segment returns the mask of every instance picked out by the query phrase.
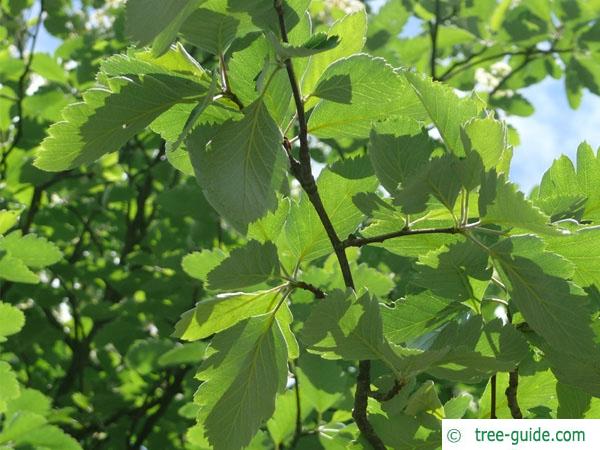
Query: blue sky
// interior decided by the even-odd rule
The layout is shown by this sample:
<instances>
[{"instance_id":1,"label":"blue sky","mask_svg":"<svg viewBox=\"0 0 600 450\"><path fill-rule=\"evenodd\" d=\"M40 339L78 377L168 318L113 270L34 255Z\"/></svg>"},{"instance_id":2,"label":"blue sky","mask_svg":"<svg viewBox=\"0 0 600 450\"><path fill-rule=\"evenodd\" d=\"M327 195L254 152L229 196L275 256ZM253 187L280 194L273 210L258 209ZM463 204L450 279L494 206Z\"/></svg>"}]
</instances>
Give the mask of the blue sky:
<instances>
[{"instance_id":1,"label":"blue sky","mask_svg":"<svg viewBox=\"0 0 600 450\"><path fill-rule=\"evenodd\" d=\"M508 120L519 132L521 143L515 150L511 172L511 179L519 184L526 193L540 181L542 176L554 159L563 154L573 157L580 142L585 140L595 149L600 146L600 98L586 92L579 110L573 110L569 107L564 90L564 79L557 80L548 77L543 82L520 91L535 106L535 113L527 118L509 117ZM60 41L43 31L38 41L37 51L52 53ZM419 24L412 22L406 27L417 33ZM406 31L402 34L411 34L411 30Z\"/></svg>"}]
</instances>

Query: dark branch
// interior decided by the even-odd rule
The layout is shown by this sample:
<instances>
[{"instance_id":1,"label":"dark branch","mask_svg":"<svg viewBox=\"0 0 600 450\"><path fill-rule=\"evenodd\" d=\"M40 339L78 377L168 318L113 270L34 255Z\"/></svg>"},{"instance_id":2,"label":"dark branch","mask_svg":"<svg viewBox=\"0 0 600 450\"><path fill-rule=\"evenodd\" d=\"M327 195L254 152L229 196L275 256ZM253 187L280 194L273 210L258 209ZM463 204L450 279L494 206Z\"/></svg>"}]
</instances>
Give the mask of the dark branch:
<instances>
[{"instance_id":1,"label":"dark branch","mask_svg":"<svg viewBox=\"0 0 600 450\"><path fill-rule=\"evenodd\" d=\"M406 380L395 380L394 384L390 390L386 392L382 392L378 391L374 392L370 392L370 396L380 402L388 401L394 398L402 389L406 384Z\"/></svg>"},{"instance_id":2,"label":"dark branch","mask_svg":"<svg viewBox=\"0 0 600 450\"><path fill-rule=\"evenodd\" d=\"M326 293L321 289L311 284L301 281L292 281L291 280L290 285L294 287L312 292L315 296L317 298L322 299L326 297Z\"/></svg>"},{"instance_id":3,"label":"dark branch","mask_svg":"<svg viewBox=\"0 0 600 450\"><path fill-rule=\"evenodd\" d=\"M352 412L352 416L362 434L372 446L376 450L385 450L385 445L376 433L372 425L368 420L367 414L368 398L371 391L370 386L370 374L371 362L368 360L359 361L359 369L357 379L357 384L355 396L354 408Z\"/></svg>"},{"instance_id":4,"label":"dark branch","mask_svg":"<svg viewBox=\"0 0 600 450\"><path fill-rule=\"evenodd\" d=\"M461 229L454 227L450 227L446 228L436 228L414 229L405 228L401 230L376 236L363 238L356 237L352 235L342 242L344 247L361 247L370 244L377 243L381 243L387 240L399 237L406 236L428 234L458 234L462 232Z\"/></svg>"},{"instance_id":5,"label":"dark branch","mask_svg":"<svg viewBox=\"0 0 600 450\"><path fill-rule=\"evenodd\" d=\"M522 413L519 406L517 397L518 391L518 385L519 381L518 368L509 373L509 384L505 391L505 394L507 398L508 405L511 415L515 419L522 419L523 417Z\"/></svg>"}]
</instances>

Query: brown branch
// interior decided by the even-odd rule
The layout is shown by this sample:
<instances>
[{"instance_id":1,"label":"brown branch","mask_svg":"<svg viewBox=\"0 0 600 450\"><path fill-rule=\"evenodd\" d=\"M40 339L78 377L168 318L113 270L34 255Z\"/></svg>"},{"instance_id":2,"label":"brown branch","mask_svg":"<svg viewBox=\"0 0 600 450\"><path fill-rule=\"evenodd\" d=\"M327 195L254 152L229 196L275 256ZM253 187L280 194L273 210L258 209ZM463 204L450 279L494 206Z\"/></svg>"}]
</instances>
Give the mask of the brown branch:
<instances>
[{"instance_id":1,"label":"brown branch","mask_svg":"<svg viewBox=\"0 0 600 450\"><path fill-rule=\"evenodd\" d=\"M300 150L298 162L292 156L289 141L285 140L284 145L290 161L290 170L299 182L314 208L323 226L335 252L344 280L346 287L354 289L354 283L344 246L337 234L325 209L312 173L308 139L308 129L304 104L291 59L286 59L285 65L293 95L298 119ZM362 435L377 450L385 450L385 446L368 420L367 413L368 395L370 391L370 361L360 361L353 413L353 417ZM278 17L281 39L285 42L289 42L285 23L284 12L281 0L274 0L274 6Z\"/></svg>"},{"instance_id":2,"label":"brown branch","mask_svg":"<svg viewBox=\"0 0 600 450\"><path fill-rule=\"evenodd\" d=\"M505 391L511 416L515 419L522 419L523 417L521 410L518 403L518 385L519 381L518 368L514 370L509 372L509 384Z\"/></svg>"},{"instance_id":3,"label":"brown branch","mask_svg":"<svg viewBox=\"0 0 600 450\"><path fill-rule=\"evenodd\" d=\"M406 384L406 380L395 380L394 384L390 390L386 392L382 392L378 391L374 392L370 392L370 396L380 402L388 401L394 398L402 389Z\"/></svg>"},{"instance_id":4,"label":"brown branch","mask_svg":"<svg viewBox=\"0 0 600 450\"><path fill-rule=\"evenodd\" d=\"M344 247L361 247L370 244L377 243L381 243L387 240L399 237L406 236L428 234L458 234L462 232L461 228L451 227L446 228L436 228L414 229L404 228L398 231L370 237L361 238L351 235L342 243Z\"/></svg>"},{"instance_id":5,"label":"brown branch","mask_svg":"<svg viewBox=\"0 0 600 450\"><path fill-rule=\"evenodd\" d=\"M321 289L311 284L301 281L290 281L290 285L294 287L312 292L316 298L321 299L325 298L326 297L326 293Z\"/></svg>"}]
</instances>

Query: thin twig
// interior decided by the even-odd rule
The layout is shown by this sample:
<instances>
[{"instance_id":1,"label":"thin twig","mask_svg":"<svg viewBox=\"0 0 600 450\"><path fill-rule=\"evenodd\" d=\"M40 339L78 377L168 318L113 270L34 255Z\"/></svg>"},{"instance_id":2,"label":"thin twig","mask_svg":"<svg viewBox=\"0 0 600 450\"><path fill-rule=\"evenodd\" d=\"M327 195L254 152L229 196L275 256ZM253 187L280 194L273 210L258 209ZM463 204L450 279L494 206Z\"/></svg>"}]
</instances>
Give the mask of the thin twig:
<instances>
[{"instance_id":1,"label":"thin twig","mask_svg":"<svg viewBox=\"0 0 600 450\"><path fill-rule=\"evenodd\" d=\"M321 299L326 298L326 293L321 289L309 283L301 281L294 280L290 280L290 286L312 292L316 298Z\"/></svg>"},{"instance_id":2,"label":"thin twig","mask_svg":"<svg viewBox=\"0 0 600 450\"><path fill-rule=\"evenodd\" d=\"M361 247L370 244L377 243L381 243L387 240L399 237L426 234L458 234L462 232L461 228L453 227L449 227L445 228L434 228L414 229L404 228L398 231L370 237L359 238L352 235L342 242L344 247Z\"/></svg>"},{"instance_id":3,"label":"thin twig","mask_svg":"<svg viewBox=\"0 0 600 450\"><path fill-rule=\"evenodd\" d=\"M399 394L402 389L406 384L406 380L395 380L394 384L390 390L386 392L382 392L378 391L374 392L370 392L370 396L381 402L389 401Z\"/></svg>"},{"instance_id":4,"label":"thin twig","mask_svg":"<svg viewBox=\"0 0 600 450\"><path fill-rule=\"evenodd\" d=\"M231 89L228 74L228 72L225 59L222 53L219 56L219 61L221 77L221 82L223 90L222 95L228 98L236 104L240 110L244 109L244 105L237 96Z\"/></svg>"},{"instance_id":5,"label":"thin twig","mask_svg":"<svg viewBox=\"0 0 600 450\"><path fill-rule=\"evenodd\" d=\"M440 81L445 81L459 73L486 62L504 58L508 56L515 56L531 54L532 55L545 55L559 53L570 53L574 50L570 48L565 49L553 48L546 50L531 48L523 50L509 51L498 53L473 61L474 57L478 56L484 52L487 48L483 51L471 55L465 59L455 63L446 70L439 78Z\"/></svg>"}]
</instances>

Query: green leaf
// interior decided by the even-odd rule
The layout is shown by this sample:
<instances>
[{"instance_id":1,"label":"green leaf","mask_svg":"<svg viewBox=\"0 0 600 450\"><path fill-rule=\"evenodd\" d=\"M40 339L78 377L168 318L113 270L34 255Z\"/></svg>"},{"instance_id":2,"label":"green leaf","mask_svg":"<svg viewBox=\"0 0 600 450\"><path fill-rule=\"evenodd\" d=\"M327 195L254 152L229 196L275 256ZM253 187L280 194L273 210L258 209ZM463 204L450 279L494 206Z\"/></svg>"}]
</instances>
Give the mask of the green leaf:
<instances>
[{"instance_id":1,"label":"green leaf","mask_svg":"<svg viewBox=\"0 0 600 450\"><path fill-rule=\"evenodd\" d=\"M596 227L584 228L566 236L549 237L545 239L549 251L556 253L564 257L574 265L575 270L573 280L575 283L583 287L594 285L600 288L600 258L597 257L600 253L600 228Z\"/></svg>"},{"instance_id":2,"label":"green leaf","mask_svg":"<svg viewBox=\"0 0 600 450\"><path fill-rule=\"evenodd\" d=\"M47 80L59 83L66 83L67 79L67 74L58 62L50 55L43 53L38 53L34 55L31 65L32 70Z\"/></svg>"},{"instance_id":3,"label":"green leaf","mask_svg":"<svg viewBox=\"0 0 600 450\"><path fill-rule=\"evenodd\" d=\"M594 335L590 327L590 316L586 305L588 300L562 277L568 276L568 262L557 255L544 251L543 246L538 239L530 236L521 236L501 241L492 248L492 256L497 262L503 273L511 297L530 327L548 342L549 346L567 354L592 356L597 354L597 347L594 341Z\"/></svg>"},{"instance_id":4,"label":"green leaf","mask_svg":"<svg viewBox=\"0 0 600 450\"><path fill-rule=\"evenodd\" d=\"M414 416L422 412L430 412L438 418L443 418L444 410L436 391L434 381L428 380L419 387L411 396L408 401L405 411L408 415Z\"/></svg>"},{"instance_id":5,"label":"green leaf","mask_svg":"<svg viewBox=\"0 0 600 450\"><path fill-rule=\"evenodd\" d=\"M282 135L277 125L269 114L264 102L260 99L245 109L243 118L239 120L229 120L219 127L216 134L205 148L197 140L193 133L188 140L188 147L198 155L192 160L199 180L207 199L218 212L240 230L245 232L248 224L258 219L277 207L276 191L281 186L286 168L285 157L282 147Z\"/></svg>"},{"instance_id":6,"label":"green leaf","mask_svg":"<svg viewBox=\"0 0 600 450\"><path fill-rule=\"evenodd\" d=\"M473 119L469 121L464 125L462 138L464 147L467 153L474 151L480 155L485 170L488 171L495 168L497 173L503 173L508 174L512 154L512 150L509 146L506 124L489 116L482 119Z\"/></svg>"},{"instance_id":7,"label":"green leaf","mask_svg":"<svg viewBox=\"0 0 600 450\"><path fill-rule=\"evenodd\" d=\"M559 403L557 413L557 418L564 419L581 419L585 417L585 413L590 407L591 396L588 394L574 387L559 382L556 386L556 391Z\"/></svg>"},{"instance_id":8,"label":"green leaf","mask_svg":"<svg viewBox=\"0 0 600 450\"><path fill-rule=\"evenodd\" d=\"M302 92L306 95L312 94L321 76L330 65L339 59L353 55L361 51L364 45L366 39L367 25L367 16L365 11L363 10L344 16L333 24L327 32L328 36L339 36L339 43L335 48L330 51L317 54L312 56L307 69L302 79Z\"/></svg>"},{"instance_id":9,"label":"green leaf","mask_svg":"<svg viewBox=\"0 0 600 450\"><path fill-rule=\"evenodd\" d=\"M7 231L17 224L20 213L19 211L0 210L0 235L3 235Z\"/></svg>"},{"instance_id":10,"label":"green leaf","mask_svg":"<svg viewBox=\"0 0 600 450\"><path fill-rule=\"evenodd\" d=\"M270 242L262 244L257 241L251 240L244 246L235 249L213 269L207 275L208 287L215 290L235 290L255 285L276 278L280 275L280 270L277 249L274 244Z\"/></svg>"},{"instance_id":11,"label":"green leaf","mask_svg":"<svg viewBox=\"0 0 600 450\"><path fill-rule=\"evenodd\" d=\"M458 156L465 156L466 154L460 135L461 125L468 120L477 116L482 108L481 104L470 98L458 98L450 87L433 81L428 77L405 71L406 78L413 88L431 120L438 130L449 151Z\"/></svg>"},{"instance_id":12,"label":"green leaf","mask_svg":"<svg viewBox=\"0 0 600 450\"><path fill-rule=\"evenodd\" d=\"M270 40L275 49L278 56L284 60L292 58L306 57L330 50L336 47L339 43L339 38L337 35L329 36L325 33L319 32L314 34L308 39L300 45L296 45L280 42L278 38L272 33L268 34Z\"/></svg>"},{"instance_id":13,"label":"green leaf","mask_svg":"<svg viewBox=\"0 0 600 450\"><path fill-rule=\"evenodd\" d=\"M232 293L201 300L196 307L184 313L179 321L175 326L173 336L185 340L191 341L205 338L231 327L241 321L253 316L257 316L272 311L281 300L280 287L271 290L248 293Z\"/></svg>"},{"instance_id":14,"label":"green leaf","mask_svg":"<svg viewBox=\"0 0 600 450\"><path fill-rule=\"evenodd\" d=\"M300 387L302 385L302 396L307 398L308 402L318 411L323 413L340 401L344 399L344 389L350 387L351 381L341 364L331 361L325 361L320 357L306 352L301 355L296 367Z\"/></svg>"},{"instance_id":15,"label":"green leaf","mask_svg":"<svg viewBox=\"0 0 600 450\"><path fill-rule=\"evenodd\" d=\"M295 335L292 330L293 319L294 319L291 311L289 305L283 302L277 311L275 317L286 343L287 352L288 354L288 359L293 360L298 358L300 353L299 345Z\"/></svg>"},{"instance_id":16,"label":"green leaf","mask_svg":"<svg viewBox=\"0 0 600 450\"><path fill-rule=\"evenodd\" d=\"M431 290L433 294L450 299L461 301L472 299L480 300L475 293L471 279L483 281L489 280L492 274L488 267L488 254L478 246L470 241L464 241L428 253L419 258L419 263L416 268L416 273L413 281L415 285Z\"/></svg>"},{"instance_id":17,"label":"green leaf","mask_svg":"<svg viewBox=\"0 0 600 450\"><path fill-rule=\"evenodd\" d=\"M464 184L461 175L464 171L464 160L461 160L450 154L445 154L440 157L435 157L415 176L402 186L395 196L394 204L401 206L403 212L410 214L419 213L425 211L431 198L437 199L448 211L453 212L458 197Z\"/></svg>"},{"instance_id":18,"label":"green leaf","mask_svg":"<svg viewBox=\"0 0 600 450\"><path fill-rule=\"evenodd\" d=\"M415 120L403 117L376 123L371 132L368 152L375 172L384 188L392 195L396 193L400 185L404 185L422 169L426 166L432 153L436 146L434 142Z\"/></svg>"},{"instance_id":19,"label":"green leaf","mask_svg":"<svg viewBox=\"0 0 600 450\"><path fill-rule=\"evenodd\" d=\"M196 7L204 2L203 0L128 0L126 7L126 22L128 35L142 46L146 46L154 41L153 50L156 54L162 54L172 42L183 23Z\"/></svg>"},{"instance_id":20,"label":"green leaf","mask_svg":"<svg viewBox=\"0 0 600 450\"><path fill-rule=\"evenodd\" d=\"M23 327L25 323L25 317L22 311L11 305L0 301L0 343L4 337L18 333Z\"/></svg>"},{"instance_id":21,"label":"green leaf","mask_svg":"<svg viewBox=\"0 0 600 450\"><path fill-rule=\"evenodd\" d=\"M405 299L397 301L394 308L383 306L381 311L385 336L392 342L397 343L403 343L419 337L429 332L442 326L446 321L457 313L458 308L453 306L454 300L438 297L429 291L425 291L421 293L408 295Z\"/></svg>"},{"instance_id":22,"label":"green leaf","mask_svg":"<svg viewBox=\"0 0 600 450\"><path fill-rule=\"evenodd\" d=\"M0 412L6 411L7 406L7 402L19 396L20 390L19 384L17 380L16 375L11 369L9 364L3 361L0 361Z\"/></svg>"},{"instance_id":23,"label":"green leaf","mask_svg":"<svg viewBox=\"0 0 600 450\"><path fill-rule=\"evenodd\" d=\"M497 176L493 171L485 175L481 189L479 199L480 220L482 224L494 224L509 229L514 228L528 230L537 233L552 235L561 234L558 230L550 225L549 218L529 202L513 183L507 182L504 176Z\"/></svg>"},{"instance_id":24,"label":"green leaf","mask_svg":"<svg viewBox=\"0 0 600 450\"><path fill-rule=\"evenodd\" d=\"M404 115L418 119L423 117L423 110L417 98L406 81L405 77L398 73L382 59L363 54L358 54L338 61L328 67L319 80L313 95L322 99L315 108L308 122L309 132L321 138L369 138L372 122L396 115Z\"/></svg>"},{"instance_id":25,"label":"green leaf","mask_svg":"<svg viewBox=\"0 0 600 450\"><path fill-rule=\"evenodd\" d=\"M449 350L444 359L433 368L429 369L428 373L439 378L458 382L475 383L486 379L498 372L513 370L529 353L529 347L523 335L516 330L512 324L503 325L499 318L484 324L481 316L472 315L461 322L449 322L436 337L429 350Z\"/></svg>"},{"instance_id":26,"label":"green leaf","mask_svg":"<svg viewBox=\"0 0 600 450\"><path fill-rule=\"evenodd\" d=\"M23 283L35 284L39 283L39 279L37 275L28 268L23 261L10 255L5 252L0 252L0 279L4 279L9 281Z\"/></svg>"},{"instance_id":27,"label":"green leaf","mask_svg":"<svg viewBox=\"0 0 600 450\"><path fill-rule=\"evenodd\" d=\"M532 200L547 213L552 215L553 221L567 218L574 218L579 221L585 219L595 221L600 218L600 178L598 174L600 170L600 162L589 145L584 142L577 149L577 171L570 159L565 156L558 158L546 172L539 187L532 196Z\"/></svg>"},{"instance_id":28,"label":"green leaf","mask_svg":"<svg viewBox=\"0 0 600 450\"><path fill-rule=\"evenodd\" d=\"M444 415L446 419L460 419L464 416L473 400L472 396L464 393L460 395L451 399L444 404Z\"/></svg>"},{"instance_id":29,"label":"green leaf","mask_svg":"<svg viewBox=\"0 0 600 450\"><path fill-rule=\"evenodd\" d=\"M106 85L88 90L83 97L83 102L70 105L63 111L64 121L56 123L48 130L49 137L44 140L35 162L36 167L49 171L58 171L70 169L96 160L106 153L118 150L122 146L131 138L148 127L150 123L163 113L176 104L201 98L207 91L208 86L177 75L165 74L163 69L157 66L156 73L127 77L123 76L107 79Z\"/></svg>"},{"instance_id":30,"label":"green leaf","mask_svg":"<svg viewBox=\"0 0 600 450\"><path fill-rule=\"evenodd\" d=\"M62 252L53 243L49 242L44 238L38 237L33 234L29 234L23 237L20 231L15 231L4 237L0 237L0 251L4 250L11 256L20 260L26 265L31 268L38 269L54 264L62 259Z\"/></svg>"},{"instance_id":31,"label":"green leaf","mask_svg":"<svg viewBox=\"0 0 600 450\"><path fill-rule=\"evenodd\" d=\"M184 39L200 49L214 55L224 54L236 37L242 37L254 29L250 21L249 16L241 14L232 14L226 1L210 0L204 2L201 8L195 10L182 25L180 32Z\"/></svg>"},{"instance_id":32,"label":"green leaf","mask_svg":"<svg viewBox=\"0 0 600 450\"><path fill-rule=\"evenodd\" d=\"M187 364L197 364L203 359L207 345L206 343L200 342L196 342L192 343L184 343L183 345L179 345L162 354L157 361L159 366L166 367Z\"/></svg>"},{"instance_id":33,"label":"green leaf","mask_svg":"<svg viewBox=\"0 0 600 450\"><path fill-rule=\"evenodd\" d=\"M284 338L272 315L267 314L244 321L213 339L211 346L214 353L204 362L197 376L203 382L195 395L195 402L200 404L199 421L204 424L205 434L213 448L220 450L241 448L247 445L263 423L272 416L275 409L275 398L277 393L282 391L287 382L287 356Z\"/></svg>"},{"instance_id":34,"label":"green leaf","mask_svg":"<svg viewBox=\"0 0 600 450\"><path fill-rule=\"evenodd\" d=\"M218 248L213 250L203 250L200 252L194 252L184 257L182 261L182 268L188 275L202 281L206 281L208 273L220 264L227 256L227 254Z\"/></svg>"}]
</instances>

